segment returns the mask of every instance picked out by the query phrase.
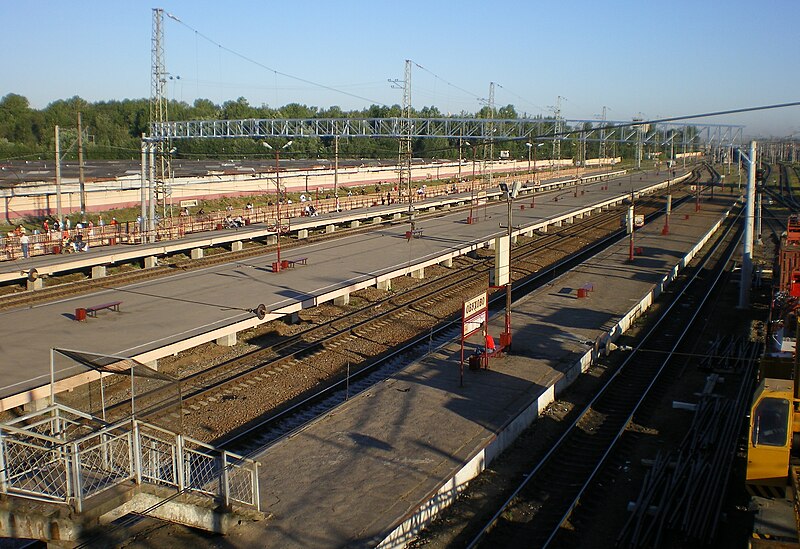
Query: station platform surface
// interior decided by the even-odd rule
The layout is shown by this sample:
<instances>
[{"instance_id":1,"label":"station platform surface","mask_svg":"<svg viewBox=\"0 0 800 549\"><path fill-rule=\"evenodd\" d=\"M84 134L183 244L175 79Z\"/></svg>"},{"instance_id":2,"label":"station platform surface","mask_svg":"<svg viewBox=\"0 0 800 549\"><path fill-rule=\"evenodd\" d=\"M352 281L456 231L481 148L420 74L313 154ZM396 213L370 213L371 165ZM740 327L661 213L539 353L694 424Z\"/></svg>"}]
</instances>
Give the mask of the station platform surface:
<instances>
[{"instance_id":1,"label":"station platform surface","mask_svg":"<svg viewBox=\"0 0 800 549\"><path fill-rule=\"evenodd\" d=\"M443 211L418 223L417 228L424 228L424 238L408 240L404 237L407 223L380 227L372 232L343 237L332 241L309 244L283 253L282 258L308 257L308 265L275 273L271 270L274 253L124 286L114 286L111 281L105 289L75 297L0 312L4 337L0 339L0 398L34 394L34 389L46 386L50 378L50 349L59 348L130 357L163 350L201 336L215 337L214 332L234 325L246 329L260 323L251 310L263 303L269 311L278 311L290 305L315 306L319 297L372 279L379 274L405 269L410 273L419 262L506 234L506 203L496 200L476 209L477 223L466 224L464 211ZM533 225L611 198L627 196L631 191L648 187L664 181L664 176L650 173L601 183L585 184L577 194L570 188L537 194L535 208L527 207L514 212L514 227ZM84 322L75 322L76 309L112 302L121 301L120 312L104 311ZM67 378L85 370L65 360L55 363L56 379Z\"/></svg>"},{"instance_id":2,"label":"station platform surface","mask_svg":"<svg viewBox=\"0 0 800 549\"><path fill-rule=\"evenodd\" d=\"M262 509L272 514L268 520L240 525L224 538L202 540L205 545L220 547L375 547L420 507L430 509L435 503L455 494L456 486L467 480L465 463L478 470L503 449L492 445L511 443L510 431L520 431L519 416L531 421L581 370L580 361L593 347L595 341L610 331L660 284L733 205L731 197L719 197L696 214L692 203L674 210L668 235L662 235L663 219L649 224L636 232L636 244L644 252L630 263L627 239L514 304L512 319L514 338L512 354L490 361L490 369L473 371L466 368L463 388L459 377L460 341L446 344L298 431L259 454ZM502 328L502 313L490 321L490 332L497 336ZM577 298L577 290L590 282L595 287L586 298ZM167 529L159 533L163 542L175 535ZM158 537L142 543L160 543Z\"/></svg>"},{"instance_id":3,"label":"station platform surface","mask_svg":"<svg viewBox=\"0 0 800 549\"><path fill-rule=\"evenodd\" d=\"M224 244L240 240L244 241L275 234L274 215L272 211L272 231L265 222L255 223L234 229L224 229L189 232L177 239L152 242L120 243L98 246L89 246L88 252L76 253L33 255L25 259L20 255L13 260L0 261L0 282L23 280L31 269L36 269L39 274L57 274L97 265L103 265L138 259L153 255L157 256L178 251L188 251L195 247ZM341 224L359 220L364 223L376 216L390 216L397 213L406 214L408 209L408 202L398 201L392 204L377 204L378 198L374 198L375 204L367 208L355 205L350 209L333 210L320 213L313 217L283 217L282 225L293 231L302 229L315 230L331 224ZM420 212L442 204L468 201L476 197L471 191L428 197L415 197L413 207ZM574 180L574 176L563 176L540 181L543 189ZM137 232L128 233L120 224L117 229L122 236L133 238ZM116 237L107 224L103 236L106 240ZM585 177L601 177L604 173L587 173ZM282 205L299 211L300 205ZM61 245L59 238L50 245ZM498 193L497 189L491 189L494 194Z\"/></svg>"}]
</instances>

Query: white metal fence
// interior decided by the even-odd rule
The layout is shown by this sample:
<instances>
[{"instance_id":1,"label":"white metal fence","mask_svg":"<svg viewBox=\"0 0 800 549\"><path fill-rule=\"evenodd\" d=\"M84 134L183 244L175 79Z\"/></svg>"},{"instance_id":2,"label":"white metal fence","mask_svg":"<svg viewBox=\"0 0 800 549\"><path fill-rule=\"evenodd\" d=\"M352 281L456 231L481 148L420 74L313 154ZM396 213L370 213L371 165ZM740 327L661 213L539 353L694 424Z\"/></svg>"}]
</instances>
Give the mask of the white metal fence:
<instances>
[{"instance_id":1,"label":"white metal fence","mask_svg":"<svg viewBox=\"0 0 800 549\"><path fill-rule=\"evenodd\" d=\"M94 417L62 405L55 405L0 425L0 493L46 501L71 504L77 511L82 511L88 499L125 481L160 485L217 499L227 506L233 502L260 510L257 462L135 419L125 421L112 425L105 425Z\"/></svg>"}]
</instances>

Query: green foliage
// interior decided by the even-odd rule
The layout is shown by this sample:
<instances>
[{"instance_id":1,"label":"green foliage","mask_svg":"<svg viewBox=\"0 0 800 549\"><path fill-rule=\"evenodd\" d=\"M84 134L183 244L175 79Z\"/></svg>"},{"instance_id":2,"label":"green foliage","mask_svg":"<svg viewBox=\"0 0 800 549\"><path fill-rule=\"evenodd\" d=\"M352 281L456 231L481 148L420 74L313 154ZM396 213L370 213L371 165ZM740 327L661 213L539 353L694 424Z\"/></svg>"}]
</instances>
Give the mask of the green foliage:
<instances>
[{"instance_id":1,"label":"green foliage","mask_svg":"<svg viewBox=\"0 0 800 549\"><path fill-rule=\"evenodd\" d=\"M148 99L130 99L90 103L77 96L64 100L57 100L40 110L32 109L26 97L10 93L0 99L0 159L50 158L54 149L54 125L60 125L62 135L62 149L67 159L75 160L75 147L68 147L76 138L77 113L81 112L86 137L85 150L87 159L135 159L139 157L141 136L149 133L150 104ZM359 111L344 111L336 105L324 109L292 102L279 108L251 106L246 98L241 97L218 105L207 99L196 99L192 105L181 101L170 101L167 110L171 120L245 119L254 118L394 118L403 116L401 105L372 105ZM196 139L179 141L178 154L186 158L218 157L227 158L271 158L260 143L251 139ZM381 138L340 140L340 156L344 158L392 158L398 155L398 140ZM458 139L433 138L413 140L412 147L414 157L454 159L459 157ZM296 141L287 155L298 158L332 158L334 153L334 138L304 138ZM495 150L508 150L511 158L526 159L528 152L523 141L496 143ZM436 106L426 106L419 110L412 109L412 116L422 118L440 118L445 117ZM495 118L514 119L519 117L514 106L510 104L496 109ZM562 158L570 158L577 149L572 138L562 141ZM461 118L488 118L491 114L485 105L476 113L461 112L457 116ZM538 159L548 158L552 153L552 146L544 146L538 149ZM588 143L587 156L597 156L600 150L597 143ZM632 154L632 147L626 144L617 148L617 154ZM552 132L554 123L544 120L541 126L545 133ZM470 152L462 149L462 157L469 158ZM281 146L286 140L275 140L274 145ZM593 125L586 123L585 127L572 129L588 129ZM677 135L673 138L678 142L683 136Z\"/></svg>"}]
</instances>

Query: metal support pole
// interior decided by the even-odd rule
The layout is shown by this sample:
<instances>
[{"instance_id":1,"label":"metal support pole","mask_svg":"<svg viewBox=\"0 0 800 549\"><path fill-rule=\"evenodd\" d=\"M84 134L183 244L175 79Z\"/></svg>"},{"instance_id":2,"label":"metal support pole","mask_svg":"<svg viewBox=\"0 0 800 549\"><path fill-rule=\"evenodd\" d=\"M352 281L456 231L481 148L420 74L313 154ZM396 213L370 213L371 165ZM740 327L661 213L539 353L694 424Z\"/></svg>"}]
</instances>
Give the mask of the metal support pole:
<instances>
[{"instance_id":1,"label":"metal support pole","mask_svg":"<svg viewBox=\"0 0 800 549\"><path fill-rule=\"evenodd\" d=\"M224 507L229 509L230 503L230 487L227 452L223 450L220 457L221 461L221 484Z\"/></svg>"},{"instance_id":2,"label":"metal support pole","mask_svg":"<svg viewBox=\"0 0 800 549\"><path fill-rule=\"evenodd\" d=\"M631 192L631 204L628 210L627 222L629 234L629 261L634 261L634 242L635 220L635 210L633 201L634 199L634 194L635 193Z\"/></svg>"},{"instance_id":3,"label":"metal support pole","mask_svg":"<svg viewBox=\"0 0 800 549\"><path fill-rule=\"evenodd\" d=\"M177 434L175 438L176 442L176 448L177 460L176 466L177 486L179 491L183 491L186 486L186 475L184 466L186 461L184 455L185 451L184 444L184 438L181 434Z\"/></svg>"},{"instance_id":4,"label":"metal support pole","mask_svg":"<svg viewBox=\"0 0 800 549\"><path fill-rule=\"evenodd\" d=\"M528 150L528 165L526 181L530 177L531 171L531 150L533 147L532 143L527 143L525 144Z\"/></svg>"},{"instance_id":5,"label":"metal support pole","mask_svg":"<svg viewBox=\"0 0 800 549\"><path fill-rule=\"evenodd\" d=\"M156 145L151 143L149 150L149 172L148 197L149 206L147 222L146 225L148 229L150 242L155 242L155 208L156 204L155 195L155 159Z\"/></svg>"},{"instance_id":6,"label":"metal support pole","mask_svg":"<svg viewBox=\"0 0 800 549\"><path fill-rule=\"evenodd\" d=\"M257 511L261 511L259 495L260 493L259 479L258 468L261 464L257 461L253 463L252 473L251 476L253 489L252 492L252 501L251 503L255 506Z\"/></svg>"},{"instance_id":7,"label":"metal support pole","mask_svg":"<svg viewBox=\"0 0 800 549\"><path fill-rule=\"evenodd\" d=\"M278 193L276 210L277 224L277 243L276 247L277 261L275 272L279 272L282 268L281 261L281 242L282 226L280 208L282 198L282 194L280 184L280 169L279 167L280 151L290 146L294 141L289 141L281 147L275 149L276 156L275 157L276 181L277 195Z\"/></svg>"},{"instance_id":8,"label":"metal support pole","mask_svg":"<svg viewBox=\"0 0 800 549\"><path fill-rule=\"evenodd\" d=\"M77 140L79 171L79 183L80 205L81 213L84 214L87 210L87 203L85 183L84 162L83 156L82 123L81 114L80 110L77 114L78 136Z\"/></svg>"},{"instance_id":9,"label":"metal support pole","mask_svg":"<svg viewBox=\"0 0 800 549\"><path fill-rule=\"evenodd\" d=\"M512 243L512 220L513 198L509 189L509 196L507 201L508 211L508 223L507 232L509 245L508 268L508 280L506 286L506 299L505 322L506 343L509 347L511 344L511 313L512 291L512 277L511 260L513 244Z\"/></svg>"},{"instance_id":10,"label":"metal support pole","mask_svg":"<svg viewBox=\"0 0 800 549\"><path fill-rule=\"evenodd\" d=\"M141 210L140 214L141 220L139 230L142 231L145 218L146 218L147 192L148 166L147 161L148 143L143 138L141 145L141 185L140 194Z\"/></svg>"},{"instance_id":11,"label":"metal support pole","mask_svg":"<svg viewBox=\"0 0 800 549\"><path fill-rule=\"evenodd\" d=\"M62 232L64 229L64 220L62 216L61 178L60 147L60 141L59 126L55 125L55 164L56 186L56 204L59 227Z\"/></svg>"},{"instance_id":12,"label":"metal support pole","mask_svg":"<svg viewBox=\"0 0 800 549\"><path fill-rule=\"evenodd\" d=\"M339 208L338 195L338 183L339 149L339 136L335 136L335 154L334 177L334 191L335 209L337 212Z\"/></svg>"},{"instance_id":13,"label":"metal support pole","mask_svg":"<svg viewBox=\"0 0 800 549\"><path fill-rule=\"evenodd\" d=\"M462 142L463 142L462 138L459 138L458 161L458 170L457 179L459 185L461 183L462 159Z\"/></svg>"},{"instance_id":14,"label":"metal support pole","mask_svg":"<svg viewBox=\"0 0 800 549\"><path fill-rule=\"evenodd\" d=\"M669 235L669 222L671 213L672 199L672 195L668 193L667 198L666 212L665 219L665 224L662 230L662 235Z\"/></svg>"},{"instance_id":15,"label":"metal support pole","mask_svg":"<svg viewBox=\"0 0 800 549\"><path fill-rule=\"evenodd\" d=\"M142 484L142 454L141 435L138 421L132 420L133 461L135 482L138 484ZM179 455L179 459L183 460L183 456Z\"/></svg>"},{"instance_id":16,"label":"metal support pole","mask_svg":"<svg viewBox=\"0 0 800 549\"><path fill-rule=\"evenodd\" d=\"M280 208L282 197L280 186L279 169L279 159L280 147L276 151L275 163L276 167L276 180L277 196L276 209L277 225L276 229L277 241L276 249L277 257L277 261L275 271L278 272L281 270L281 251L280 244L282 228L281 225L281 217Z\"/></svg>"},{"instance_id":17,"label":"metal support pole","mask_svg":"<svg viewBox=\"0 0 800 549\"><path fill-rule=\"evenodd\" d=\"M472 174L471 188L470 209L470 223L474 222L474 201L475 203L474 189L476 177L476 151L477 145L472 146L473 151Z\"/></svg>"},{"instance_id":18,"label":"metal support pole","mask_svg":"<svg viewBox=\"0 0 800 549\"><path fill-rule=\"evenodd\" d=\"M756 150L756 141L751 141L750 145L747 186L746 193L746 206L744 240L740 284L739 302L738 307L743 308L749 307L749 294L752 271L753 227L755 188Z\"/></svg>"},{"instance_id":19,"label":"metal support pole","mask_svg":"<svg viewBox=\"0 0 800 549\"><path fill-rule=\"evenodd\" d=\"M54 363L55 359L55 351L51 347L50 354L50 401L50 406L55 405L55 391L54 386L55 382L54 373L55 367Z\"/></svg>"},{"instance_id":20,"label":"metal support pole","mask_svg":"<svg viewBox=\"0 0 800 549\"><path fill-rule=\"evenodd\" d=\"M757 195L756 219L755 226L755 236L757 244L762 245L763 243L761 239L762 233L762 193L759 188Z\"/></svg>"},{"instance_id":21,"label":"metal support pole","mask_svg":"<svg viewBox=\"0 0 800 549\"><path fill-rule=\"evenodd\" d=\"M3 440L3 434L0 430L0 489L3 493L7 493L8 489L8 480L9 470L7 469L4 448L6 448L6 444Z\"/></svg>"},{"instance_id":22,"label":"metal support pole","mask_svg":"<svg viewBox=\"0 0 800 549\"><path fill-rule=\"evenodd\" d=\"M83 509L83 484L81 470L81 457L79 451L79 447L77 442L74 442L69 445L70 451L68 452L71 456L71 465L73 482L72 486L76 504L76 511L80 513Z\"/></svg>"}]
</instances>

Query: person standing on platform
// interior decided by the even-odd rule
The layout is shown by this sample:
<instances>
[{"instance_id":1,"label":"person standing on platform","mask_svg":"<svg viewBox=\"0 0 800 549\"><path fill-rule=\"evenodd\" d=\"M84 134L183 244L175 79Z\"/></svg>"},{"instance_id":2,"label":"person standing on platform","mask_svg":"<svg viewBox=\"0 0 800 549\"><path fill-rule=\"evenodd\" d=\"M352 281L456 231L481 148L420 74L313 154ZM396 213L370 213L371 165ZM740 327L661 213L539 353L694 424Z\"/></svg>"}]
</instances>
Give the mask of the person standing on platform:
<instances>
[{"instance_id":1,"label":"person standing on platform","mask_svg":"<svg viewBox=\"0 0 800 549\"><path fill-rule=\"evenodd\" d=\"M23 254L23 258L27 259L29 256L29 238L27 234L23 234L20 238L20 242L22 254Z\"/></svg>"},{"instance_id":2,"label":"person standing on platform","mask_svg":"<svg viewBox=\"0 0 800 549\"><path fill-rule=\"evenodd\" d=\"M496 350L496 346L493 338L488 332L488 330L484 323L485 352L488 354L493 354Z\"/></svg>"}]
</instances>

